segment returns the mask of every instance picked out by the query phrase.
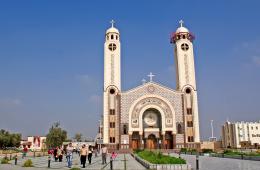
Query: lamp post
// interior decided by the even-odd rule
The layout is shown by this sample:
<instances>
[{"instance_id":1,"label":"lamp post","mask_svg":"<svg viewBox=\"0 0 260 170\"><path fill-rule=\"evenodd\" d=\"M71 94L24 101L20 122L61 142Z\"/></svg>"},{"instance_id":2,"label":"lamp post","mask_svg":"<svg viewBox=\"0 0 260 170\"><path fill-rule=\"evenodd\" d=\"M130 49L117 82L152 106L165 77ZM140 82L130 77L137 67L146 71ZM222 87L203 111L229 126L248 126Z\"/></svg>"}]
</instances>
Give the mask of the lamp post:
<instances>
[{"instance_id":1,"label":"lamp post","mask_svg":"<svg viewBox=\"0 0 260 170\"><path fill-rule=\"evenodd\" d=\"M214 137L214 133L213 120L211 120L211 137L208 139L213 142L217 140L217 139L218 138Z\"/></svg>"},{"instance_id":2,"label":"lamp post","mask_svg":"<svg viewBox=\"0 0 260 170\"><path fill-rule=\"evenodd\" d=\"M99 151L101 155L101 120L99 120Z\"/></svg>"}]
</instances>

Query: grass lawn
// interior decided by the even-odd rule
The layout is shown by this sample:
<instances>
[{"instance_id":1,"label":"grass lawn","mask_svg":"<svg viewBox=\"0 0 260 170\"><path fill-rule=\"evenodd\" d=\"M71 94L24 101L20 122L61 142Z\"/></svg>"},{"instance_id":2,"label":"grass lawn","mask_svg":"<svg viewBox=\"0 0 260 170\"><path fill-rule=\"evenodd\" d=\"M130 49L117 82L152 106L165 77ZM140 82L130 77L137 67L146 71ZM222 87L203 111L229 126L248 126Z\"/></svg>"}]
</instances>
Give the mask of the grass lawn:
<instances>
[{"instance_id":1,"label":"grass lawn","mask_svg":"<svg viewBox=\"0 0 260 170\"><path fill-rule=\"evenodd\" d=\"M183 159L170 156L164 155L163 154L159 152L156 152L145 150L141 151L137 151L136 154L143 159L153 164L186 164L186 161Z\"/></svg>"}]
</instances>

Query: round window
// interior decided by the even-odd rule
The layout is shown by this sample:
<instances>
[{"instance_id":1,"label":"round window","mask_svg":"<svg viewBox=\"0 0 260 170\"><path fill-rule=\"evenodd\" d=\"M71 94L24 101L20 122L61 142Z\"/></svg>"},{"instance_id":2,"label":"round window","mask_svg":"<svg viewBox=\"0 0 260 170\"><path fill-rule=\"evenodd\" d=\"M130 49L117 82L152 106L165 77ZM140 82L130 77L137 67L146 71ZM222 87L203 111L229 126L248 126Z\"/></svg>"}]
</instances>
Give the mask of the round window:
<instances>
[{"instance_id":1,"label":"round window","mask_svg":"<svg viewBox=\"0 0 260 170\"><path fill-rule=\"evenodd\" d=\"M110 51L112 51L116 50L116 44L112 43L111 44L110 43L108 47Z\"/></svg>"},{"instance_id":2,"label":"round window","mask_svg":"<svg viewBox=\"0 0 260 170\"><path fill-rule=\"evenodd\" d=\"M189 49L189 45L185 43L183 43L182 45L181 43L181 48L183 51L187 51Z\"/></svg>"},{"instance_id":3,"label":"round window","mask_svg":"<svg viewBox=\"0 0 260 170\"><path fill-rule=\"evenodd\" d=\"M191 91L188 87L186 90L187 95L188 94L192 92Z\"/></svg>"},{"instance_id":4,"label":"round window","mask_svg":"<svg viewBox=\"0 0 260 170\"><path fill-rule=\"evenodd\" d=\"M115 90L114 89L110 89L110 94L114 94L115 92Z\"/></svg>"}]
</instances>

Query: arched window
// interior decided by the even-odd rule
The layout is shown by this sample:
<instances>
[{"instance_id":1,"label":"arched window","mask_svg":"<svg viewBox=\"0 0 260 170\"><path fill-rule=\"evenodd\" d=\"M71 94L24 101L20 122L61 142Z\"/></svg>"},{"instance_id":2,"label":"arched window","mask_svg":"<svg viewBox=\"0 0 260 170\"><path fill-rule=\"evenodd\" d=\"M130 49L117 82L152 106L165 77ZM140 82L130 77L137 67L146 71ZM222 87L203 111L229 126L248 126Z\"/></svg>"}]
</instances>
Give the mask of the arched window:
<instances>
[{"instance_id":1,"label":"arched window","mask_svg":"<svg viewBox=\"0 0 260 170\"><path fill-rule=\"evenodd\" d=\"M177 132L178 134L182 134L182 127L180 123L177 125Z\"/></svg>"},{"instance_id":2,"label":"arched window","mask_svg":"<svg viewBox=\"0 0 260 170\"><path fill-rule=\"evenodd\" d=\"M114 35L112 33L111 37L112 41L114 39Z\"/></svg>"},{"instance_id":3,"label":"arched window","mask_svg":"<svg viewBox=\"0 0 260 170\"><path fill-rule=\"evenodd\" d=\"M118 35L116 35L116 40L118 40Z\"/></svg>"},{"instance_id":4,"label":"arched window","mask_svg":"<svg viewBox=\"0 0 260 170\"><path fill-rule=\"evenodd\" d=\"M123 125L123 134L126 135L127 133L127 125Z\"/></svg>"}]
</instances>

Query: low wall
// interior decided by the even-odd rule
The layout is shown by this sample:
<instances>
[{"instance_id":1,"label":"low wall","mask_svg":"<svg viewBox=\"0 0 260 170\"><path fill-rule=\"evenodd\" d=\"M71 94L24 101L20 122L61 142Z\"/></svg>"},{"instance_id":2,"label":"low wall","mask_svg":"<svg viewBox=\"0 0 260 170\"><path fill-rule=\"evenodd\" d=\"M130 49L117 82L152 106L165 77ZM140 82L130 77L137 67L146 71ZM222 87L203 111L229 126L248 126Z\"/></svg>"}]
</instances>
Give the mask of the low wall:
<instances>
[{"instance_id":1,"label":"low wall","mask_svg":"<svg viewBox=\"0 0 260 170\"><path fill-rule=\"evenodd\" d=\"M167 170L165 169L170 170L192 170L192 169L191 165L185 164L153 164L145 160L134 154L131 154L136 160L146 168L148 169L159 170Z\"/></svg>"},{"instance_id":2,"label":"low wall","mask_svg":"<svg viewBox=\"0 0 260 170\"><path fill-rule=\"evenodd\" d=\"M260 156L255 156L241 155L232 155L218 154L210 154L210 156L215 157L228 158L232 159L236 159L247 160L260 161Z\"/></svg>"}]
</instances>

